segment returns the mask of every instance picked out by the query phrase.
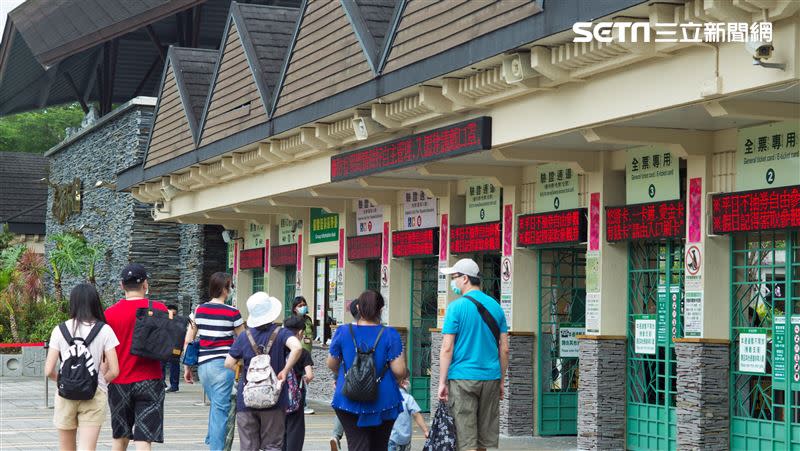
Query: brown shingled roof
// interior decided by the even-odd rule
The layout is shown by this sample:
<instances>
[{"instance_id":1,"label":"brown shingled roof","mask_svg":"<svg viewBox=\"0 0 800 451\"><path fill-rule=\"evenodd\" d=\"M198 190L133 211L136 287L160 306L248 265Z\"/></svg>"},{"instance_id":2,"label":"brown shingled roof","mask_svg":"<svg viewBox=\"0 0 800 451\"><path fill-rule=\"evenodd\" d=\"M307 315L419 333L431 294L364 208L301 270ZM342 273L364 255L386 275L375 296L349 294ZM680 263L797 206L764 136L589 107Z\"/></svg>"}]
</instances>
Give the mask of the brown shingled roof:
<instances>
[{"instance_id":1,"label":"brown shingled roof","mask_svg":"<svg viewBox=\"0 0 800 451\"><path fill-rule=\"evenodd\" d=\"M0 224L8 222L10 230L15 233L28 234L44 234L48 186L40 180L48 175L48 159L42 155L18 152L0 152Z\"/></svg>"}]
</instances>

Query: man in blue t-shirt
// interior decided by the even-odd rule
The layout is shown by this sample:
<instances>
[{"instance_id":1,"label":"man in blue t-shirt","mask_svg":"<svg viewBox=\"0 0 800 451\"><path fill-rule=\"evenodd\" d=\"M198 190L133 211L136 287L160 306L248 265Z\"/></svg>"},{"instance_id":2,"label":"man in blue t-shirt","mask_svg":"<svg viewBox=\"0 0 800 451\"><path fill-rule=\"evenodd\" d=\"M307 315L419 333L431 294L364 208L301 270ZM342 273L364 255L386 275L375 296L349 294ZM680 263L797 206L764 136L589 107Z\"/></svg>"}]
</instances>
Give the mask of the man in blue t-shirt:
<instances>
[{"instance_id":1,"label":"man in blue t-shirt","mask_svg":"<svg viewBox=\"0 0 800 451\"><path fill-rule=\"evenodd\" d=\"M509 358L508 337L508 328L504 313L498 302L480 290L481 281L478 266L472 259L460 259L454 266L440 270L443 274L451 276L450 286L452 291L461 297L448 305L442 331L443 339L440 355L440 371L438 391L439 399L447 402L455 422L457 439L457 449L462 450L482 450L499 447L499 401L504 397L504 380ZM485 309L488 314L486 320L480 311ZM496 326L497 338L491 326Z\"/></svg>"}]
</instances>

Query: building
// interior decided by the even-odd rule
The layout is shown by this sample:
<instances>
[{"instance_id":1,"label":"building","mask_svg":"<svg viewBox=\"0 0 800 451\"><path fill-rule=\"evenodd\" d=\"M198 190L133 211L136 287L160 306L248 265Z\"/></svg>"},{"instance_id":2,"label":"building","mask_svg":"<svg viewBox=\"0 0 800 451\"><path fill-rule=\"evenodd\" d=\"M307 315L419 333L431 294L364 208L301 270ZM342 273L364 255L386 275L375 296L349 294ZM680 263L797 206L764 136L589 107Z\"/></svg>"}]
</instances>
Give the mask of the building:
<instances>
[{"instance_id":1,"label":"building","mask_svg":"<svg viewBox=\"0 0 800 451\"><path fill-rule=\"evenodd\" d=\"M0 207L0 227L7 226L9 232L15 235L15 241L23 242L30 248L39 253L44 253L45 219L45 213L47 197L47 186L45 182L48 170L48 163L46 158L40 155L14 152L0 152L0 199L4 199Z\"/></svg>"},{"instance_id":2,"label":"building","mask_svg":"<svg viewBox=\"0 0 800 451\"><path fill-rule=\"evenodd\" d=\"M796 139L800 117L800 3L783 1L582 2L406 2L308 0L296 14L279 7L233 4L201 114L176 69L164 70L152 133L143 162L118 174L118 186L153 206L156 220L220 224L236 233L229 250L241 308L250 293L262 289L287 301L302 293L313 307L319 342L329 340L328 316L340 323L349 321L347 303L365 289L379 289L388 301L384 321L406 333L413 392L424 408L434 409L441 322L451 295L437 269L471 255L482 265L484 289L499 300L510 324L511 366L501 410L501 432L512 435L577 434L580 449L786 449L799 446L798 388L789 379L800 380L799 352L789 346L798 336L791 325L800 295L800 155ZM311 397L327 397L331 387L319 383Z\"/></svg>"}]
</instances>

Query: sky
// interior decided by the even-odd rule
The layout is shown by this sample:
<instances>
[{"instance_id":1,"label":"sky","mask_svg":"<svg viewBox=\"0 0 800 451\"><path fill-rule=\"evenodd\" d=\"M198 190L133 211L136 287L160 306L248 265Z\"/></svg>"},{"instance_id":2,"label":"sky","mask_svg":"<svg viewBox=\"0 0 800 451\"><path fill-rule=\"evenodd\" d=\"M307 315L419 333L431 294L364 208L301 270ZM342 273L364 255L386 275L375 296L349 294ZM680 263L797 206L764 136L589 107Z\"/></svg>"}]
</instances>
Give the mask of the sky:
<instances>
[{"instance_id":1,"label":"sky","mask_svg":"<svg viewBox=\"0 0 800 451\"><path fill-rule=\"evenodd\" d=\"M23 0L0 0L0 34L1 36L4 29L8 13L19 5L25 1Z\"/></svg>"}]
</instances>

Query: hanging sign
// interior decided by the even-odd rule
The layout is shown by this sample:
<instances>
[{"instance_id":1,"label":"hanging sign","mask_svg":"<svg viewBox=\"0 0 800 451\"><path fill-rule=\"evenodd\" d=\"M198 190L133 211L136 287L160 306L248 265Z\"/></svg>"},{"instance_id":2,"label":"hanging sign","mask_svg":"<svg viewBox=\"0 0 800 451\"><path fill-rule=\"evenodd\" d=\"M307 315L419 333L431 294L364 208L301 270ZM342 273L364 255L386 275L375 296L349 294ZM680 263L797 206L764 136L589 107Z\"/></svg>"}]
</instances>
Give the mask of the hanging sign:
<instances>
[{"instance_id":1,"label":"hanging sign","mask_svg":"<svg viewBox=\"0 0 800 451\"><path fill-rule=\"evenodd\" d=\"M774 123L739 129L737 136L736 191L754 190L794 185L800 184L800 144L797 140L800 129L800 122L795 120Z\"/></svg>"},{"instance_id":2,"label":"hanging sign","mask_svg":"<svg viewBox=\"0 0 800 451\"><path fill-rule=\"evenodd\" d=\"M740 330L739 338L739 371L749 373L764 374L766 369L766 355L767 333L768 329L762 328L748 328Z\"/></svg>"},{"instance_id":3,"label":"hanging sign","mask_svg":"<svg viewBox=\"0 0 800 451\"><path fill-rule=\"evenodd\" d=\"M561 323L559 326L559 358L579 358L579 343L577 336L585 333L585 328L583 324L571 323Z\"/></svg>"},{"instance_id":4,"label":"hanging sign","mask_svg":"<svg viewBox=\"0 0 800 451\"><path fill-rule=\"evenodd\" d=\"M590 197L588 247L588 251L599 251L600 245L600 224L601 218L600 197L600 193L591 193Z\"/></svg>"},{"instance_id":5,"label":"hanging sign","mask_svg":"<svg viewBox=\"0 0 800 451\"><path fill-rule=\"evenodd\" d=\"M586 295L585 314L586 324L586 334L591 335L599 335L601 328L601 296L599 292L587 292Z\"/></svg>"},{"instance_id":6,"label":"hanging sign","mask_svg":"<svg viewBox=\"0 0 800 451\"><path fill-rule=\"evenodd\" d=\"M373 259L378 261L381 257L383 234L379 233L374 233L376 234L347 237L347 259L351 261Z\"/></svg>"},{"instance_id":7,"label":"hanging sign","mask_svg":"<svg viewBox=\"0 0 800 451\"><path fill-rule=\"evenodd\" d=\"M627 150L626 179L626 204L629 205L656 202L679 199L679 162L672 153L662 146L650 145Z\"/></svg>"},{"instance_id":8,"label":"hanging sign","mask_svg":"<svg viewBox=\"0 0 800 451\"><path fill-rule=\"evenodd\" d=\"M685 233L686 217L684 200L677 200L648 204L606 208L606 235L609 242L632 240L640 240L683 237Z\"/></svg>"},{"instance_id":9,"label":"hanging sign","mask_svg":"<svg viewBox=\"0 0 800 451\"><path fill-rule=\"evenodd\" d=\"M701 231L703 218L702 211L702 184L703 178L691 178L689 182L688 217L688 243L699 243L701 240Z\"/></svg>"},{"instance_id":10,"label":"hanging sign","mask_svg":"<svg viewBox=\"0 0 800 451\"><path fill-rule=\"evenodd\" d=\"M444 323L444 319L447 306L448 284L448 276L442 273L443 269L448 267L448 248L449 214L441 214L438 256L437 289L437 327L442 328Z\"/></svg>"},{"instance_id":11,"label":"hanging sign","mask_svg":"<svg viewBox=\"0 0 800 451\"><path fill-rule=\"evenodd\" d=\"M656 354L656 342L657 338L656 327L656 315L634 315L634 325L635 353L640 354Z\"/></svg>"},{"instance_id":12,"label":"hanging sign","mask_svg":"<svg viewBox=\"0 0 800 451\"><path fill-rule=\"evenodd\" d=\"M351 179L368 175L461 155L491 148L491 117L481 117L408 136L380 144L335 155L331 159L331 182Z\"/></svg>"},{"instance_id":13,"label":"hanging sign","mask_svg":"<svg viewBox=\"0 0 800 451\"><path fill-rule=\"evenodd\" d=\"M303 220L293 220L284 218L280 220L278 232L279 236L279 245L294 244L298 242L298 234L302 232Z\"/></svg>"},{"instance_id":14,"label":"hanging sign","mask_svg":"<svg viewBox=\"0 0 800 451\"><path fill-rule=\"evenodd\" d=\"M360 199L357 201L356 220L356 235L366 235L379 233L381 225L383 221L383 206L375 205L367 199Z\"/></svg>"},{"instance_id":15,"label":"hanging sign","mask_svg":"<svg viewBox=\"0 0 800 451\"><path fill-rule=\"evenodd\" d=\"M536 187L536 192L534 206L534 211L538 213L543 212L558 211L574 209L579 207L577 175L570 166L559 163L540 164L537 168L538 176Z\"/></svg>"},{"instance_id":16,"label":"hanging sign","mask_svg":"<svg viewBox=\"0 0 800 451\"><path fill-rule=\"evenodd\" d=\"M266 226L259 224L250 223L246 232L245 233L245 240L244 245L245 249L263 248L266 237Z\"/></svg>"},{"instance_id":17,"label":"hanging sign","mask_svg":"<svg viewBox=\"0 0 800 451\"><path fill-rule=\"evenodd\" d=\"M311 208L310 214L311 224L311 228L310 243L314 244L326 242L337 241L339 237L339 213L326 213L322 208Z\"/></svg>"},{"instance_id":18,"label":"hanging sign","mask_svg":"<svg viewBox=\"0 0 800 451\"><path fill-rule=\"evenodd\" d=\"M234 260L235 256L234 249L234 241L230 241L232 242L227 243L227 268L232 269L234 265Z\"/></svg>"},{"instance_id":19,"label":"hanging sign","mask_svg":"<svg viewBox=\"0 0 800 451\"><path fill-rule=\"evenodd\" d=\"M536 246L558 244L574 244L586 241L587 231L587 220L586 209L575 209L573 210L525 215L518 216L518 236L517 243L521 246Z\"/></svg>"},{"instance_id":20,"label":"hanging sign","mask_svg":"<svg viewBox=\"0 0 800 451\"><path fill-rule=\"evenodd\" d=\"M426 196L424 191L420 190L418 191L407 191L403 193L403 221L400 229L408 230L436 227L437 223L437 199Z\"/></svg>"},{"instance_id":21,"label":"hanging sign","mask_svg":"<svg viewBox=\"0 0 800 451\"><path fill-rule=\"evenodd\" d=\"M345 309L344 289L345 291L345 254L345 240L341 239L338 243L337 267L336 280L336 302L334 305L334 318L338 324L342 324L344 321ZM339 231L339 236L344 237L346 233L342 227Z\"/></svg>"},{"instance_id":22,"label":"hanging sign","mask_svg":"<svg viewBox=\"0 0 800 451\"><path fill-rule=\"evenodd\" d=\"M800 227L800 186L779 188L741 193L731 193L715 195L712 199L713 220L712 227L714 234L794 228Z\"/></svg>"},{"instance_id":23,"label":"hanging sign","mask_svg":"<svg viewBox=\"0 0 800 451\"><path fill-rule=\"evenodd\" d=\"M390 221L384 221L383 225L381 258L380 287L381 294L383 295L386 304L388 304L389 294L389 282L390 278L389 273L390 224Z\"/></svg>"},{"instance_id":24,"label":"hanging sign","mask_svg":"<svg viewBox=\"0 0 800 451\"><path fill-rule=\"evenodd\" d=\"M270 250L270 255L269 259L271 267L292 266L297 265L297 260L298 244L289 244L291 245L272 246Z\"/></svg>"},{"instance_id":25,"label":"hanging sign","mask_svg":"<svg viewBox=\"0 0 800 451\"><path fill-rule=\"evenodd\" d=\"M483 252L491 252L500 251L501 247L501 224L498 220L498 222L457 226L450 227L450 250L452 254L457 254Z\"/></svg>"},{"instance_id":26,"label":"hanging sign","mask_svg":"<svg viewBox=\"0 0 800 451\"><path fill-rule=\"evenodd\" d=\"M500 200L501 188L491 183L487 180L479 179L474 179L467 182L466 189L466 223L471 224L500 221Z\"/></svg>"},{"instance_id":27,"label":"hanging sign","mask_svg":"<svg viewBox=\"0 0 800 451\"><path fill-rule=\"evenodd\" d=\"M241 251L239 257L239 269L259 269L263 268L264 262L264 247L256 249L249 249Z\"/></svg>"},{"instance_id":28,"label":"hanging sign","mask_svg":"<svg viewBox=\"0 0 800 451\"><path fill-rule=\"evenodd\" d=\"M500 291L500 303L505 315L508 324L512 324L513 302L513 235L514 210L512 204L506 204L503 208L503 246L500 273L501 282Z\"/></svg>"},{"instance_id":29,"label":"hanging sign","mask_svg":"<svg viewBox=\"0 0 800 451\"><path fill-rule=\"evenodd\" d=\"M401 258L431 256L435 256L438 249L439 227L424 229L400 231L394 231L392 234L392 253L394 258Z\"/></svg>"}]
</instances>

